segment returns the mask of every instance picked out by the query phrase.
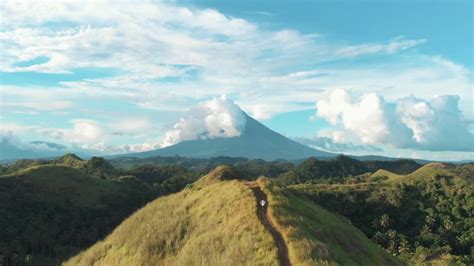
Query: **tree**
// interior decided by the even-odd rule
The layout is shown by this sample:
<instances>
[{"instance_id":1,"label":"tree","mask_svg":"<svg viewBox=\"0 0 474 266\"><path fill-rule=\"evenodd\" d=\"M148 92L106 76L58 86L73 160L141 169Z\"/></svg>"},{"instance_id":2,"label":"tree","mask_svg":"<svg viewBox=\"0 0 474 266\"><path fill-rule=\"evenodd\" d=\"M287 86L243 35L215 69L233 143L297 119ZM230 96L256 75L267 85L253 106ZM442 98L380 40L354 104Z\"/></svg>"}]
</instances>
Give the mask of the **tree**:
<instances>
[{"instance_id":1,"label":"tree","mask_svg":"<svg viewBox=\"0 0 474 266\"><path fill-rule=\"evenodd\" d=\"M428 225L429 228L432 228L436 221L435 217L431 216L433 215L429 215L427 216L426 216L425 220L427 225Z\"/></svg>"},{"instance_id":2,"label":"tree","mask_svg":"<svg viewBox=\"0 0 474 266\"><path fill-rule=\"evenodd\" d=\"M388 214L384 214L380 217L379 221L379 225L385 230L390 226L390 218Z\"/></svg>"}]
</instances>

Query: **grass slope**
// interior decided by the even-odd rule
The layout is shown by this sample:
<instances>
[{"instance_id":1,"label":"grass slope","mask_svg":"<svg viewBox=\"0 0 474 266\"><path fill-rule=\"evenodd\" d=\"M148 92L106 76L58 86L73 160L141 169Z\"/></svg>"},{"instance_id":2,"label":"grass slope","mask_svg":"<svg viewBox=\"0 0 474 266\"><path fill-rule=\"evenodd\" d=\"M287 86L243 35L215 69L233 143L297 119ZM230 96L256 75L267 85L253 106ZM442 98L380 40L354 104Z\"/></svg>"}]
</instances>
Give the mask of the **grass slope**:
<instances>
[{"instance_id":1,"label":"grass slope","mask_svg":"<svg viewBox=\"0 0 474 266\"><path fill-rule=\"evenodd\" d=\"M109 162L104 159L100 157L93 157L89 160L84 160L74 154L66 154L53 160L48 160L40 159L36 160L26 159L22 160L18 160L11 164L4 166L0 166L0 172L4 175L9 174L13 174L17 172L21 172L35 166L43 166L47 165L52 166L62 166L79 170L84 173L91 176L100 178L105 179L111 179L120 176L120 174Z\"/></svg>"},{"instance_id":2,"label":"grass slope","mask_svg":"<svg viewBox=\"0 0 474 266\"><path fill-rule=\"evenodd\" d=\"M237 177L229 167L219 167L214 170L181 192L157 199L140 210L123 222L111 235L69 260L65 265L278 265L277 249L273 238L257 218L256 199L251 190L243 182L231 179ZM368 240L361 232L339 217L304 199L272 185L268 180L262 178L257 181L268 196L270 219L281 232L288 246L290 259L294 265L330 265L341 264L366 265L370 263L389 265L398 264L396 260Z\"/></svg>"},{"instance_id":3,"label":"grass slope","mask_svg":"<svg viewBox=\"0 0 474 266\"><path fill-rule=\"evenodd\" d=\"M215 178L219 173L213 172L194 184L191 188L186 189L176 194L160 198L149 204L124 221L115 231L104 240L99 242L86 251L68 261L65 265L202 265L275 264L277 253L271 237L260 223L256 216L256 206L253 194L244 184L236 180L221 182Z\"/></svg>"},{"instance_id":4,"label":"grass slope","mask_svg":"<svg viewBox=\"0 0 474 266\"><path fill-rule=\"evenodd\" d=\"M66 206L71 204L82 207L89 207L100 208L105 198L110 197L119 197L126 194L135 193L136 196L140 197L140 192L143 192L143 198L148 198L152 193L152 189L143 182L133 177L123 177L111 180L107 180L91 177L84 173L74 168L64 166L48 165L39 165L15 172L16 173L0 176L0 183L15 183L35 191L35 199L39 201L44 201Z\"/></svg>"},{"instance_id":5,"label":"grass slope","mask_svg":"<svg viewBox=\"0 0 474 266\"><path fill-rule=\"evenodd\" d=\"M409 174L405 175L401 175L385 170L379 170L372 175L373 177L378 176L386 176L387 178L386 182L404 182L427 181L431 180L439 176L445 176L447 175L452 176L456 176L455 172L452 171L457 168L453 165L442 163L431 163L426 165L425 165L413 172Z\"/></svg>"},{"instance_id":6,"label":"grass slope","mask_svg":"<svg viewBox=\"0 0 474 266\"><path fill-rule=\"evenodd\" d=\"M286 190L276 186L264 179L260 179L259 182L268 196L270 216L282 233L288 245L290 259L294 265L395 265L400 264L400 262L366 238L364 234L356 228L348 223L345 219L328 211L306 199L298 196Z\"/></svg>"},{"instance_id":7,"label":"grass slope","mask_svg":"<svg viewBox=\"0 0 474 266\"><path fill-rule=\"evenodd\" d=\"M470 265L474 260L472 247L474 243L472 214L474 209L473 193L474 181L474 164L457 165L441 163L430 163L407 175L398 175L385 170L376 171L373 176L385 176L384 181L349 184L300 184L288 186L290 190L298 194L302 194L328 209L341 214L348 218L368 236L394 254L413 264L448 265L446 264L466 263Z\"/></svg>"},{"instance_id":8,"label":"grass slope","mask_svg":"<svg viewBox=\"0 0 474 266\"><path fill-rule=\"evenodd\" d=\"M386 170L380 169L369 176L373 179L379 179L379 181L369 182L371 181L366 181L358 183L337 183L333 184L321 183L322 184L305 183L297 184L288 186L290 189L303 192L306 194L321 191L346 191L357 190L382 189L380 190L391 188L398 184L411 184L417 182L428 182L441 178L439 177L448 176L453 177L455 181L462 180L469 180L474 181L472 174L474 166L468 165L457 166L443 163L431 163L421 167L412 173L405 175L400 175Z\"/></svg>"}]
</instances>

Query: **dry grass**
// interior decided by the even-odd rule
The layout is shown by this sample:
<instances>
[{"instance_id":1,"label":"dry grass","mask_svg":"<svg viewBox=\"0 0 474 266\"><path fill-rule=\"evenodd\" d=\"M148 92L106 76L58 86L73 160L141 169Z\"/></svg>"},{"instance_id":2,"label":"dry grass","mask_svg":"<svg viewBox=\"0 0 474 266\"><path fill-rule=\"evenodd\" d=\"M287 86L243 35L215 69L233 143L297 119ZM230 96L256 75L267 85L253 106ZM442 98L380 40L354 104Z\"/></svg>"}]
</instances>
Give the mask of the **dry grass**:
<instances>
[{"instance_id":1,"label":"dry grass","mask_svg":"<svg viewBox=\"0 0 474 266\"><path fill-rule=\"evenodd\" d=\"M256 206L253 194L244 184L238 181L218 181L208 175L203 182L196 182L194 186L176 194L160 198L149 204L124 221L110 236L68 261L65 265L277 265L277 257L276 248L271 236L260 223L256 215Z\"/></svg>"},{"instance_id":2,"label":"dry grass","mask_svg":"<svg viewBox=\"0 0 474 266\"><path fill-rule=\"evenodd\" d=\"M453 177L455 181L460 181L464 180L472 182L472 178L463 178L458 172L463 169L460 167L456 167L448 164L440 163L432 163L426 165L407 175L399 175L386 170L379 170L372 174L371 177L380 176L387 176L386 180L375 182L365 182L350 184L311 184L307 183L303 184L297 184L289 186L289 188L306 193L311 193L319 191L350 191L357 190L380 189L388 189L398 184L403 183L410 184L416 182L433 180L440 176L448 176ZM472 171L468 165L463 166L469 174Z\"/></svg>"},{"instance_id":3,"label":"dry grass","mask_svg":"<svg viewBox=\"0 0 474 266\"><path fill-rule=\"evenodd\" d=\"M402 263L366 238L364 234L343 218L327 211L321 207L305 199L295 195L270 183L267 179L262 178L257 181L264 188L264 192L268 194L270 216L274 223L279 229L288 245L290 259L294 265L397 265Z\"/></svg>"},{"instance_id":4,"label":"dry grass","mask_svg":"<svg viewBox=\"0 0 474 266\"><path fill-rule=\"evenodd\" d=\"M241 182L236 180L226 180L232 177L227 168L220 167L198 181L188 188L176 194L160 198L149 204L124 221L113 233L87 250L69 260L65 265L278 265L277 250L274 240L261 224L256 215L256 202L252 191ZM277 228L281 231L288 246L290 259L293 265L387 265L400 264L397 260L371 242L358 230L343 219L302 198L273 185L266 178L261 178L257 181L268 197L270 217Z\"/></svg>"}]
</instances>

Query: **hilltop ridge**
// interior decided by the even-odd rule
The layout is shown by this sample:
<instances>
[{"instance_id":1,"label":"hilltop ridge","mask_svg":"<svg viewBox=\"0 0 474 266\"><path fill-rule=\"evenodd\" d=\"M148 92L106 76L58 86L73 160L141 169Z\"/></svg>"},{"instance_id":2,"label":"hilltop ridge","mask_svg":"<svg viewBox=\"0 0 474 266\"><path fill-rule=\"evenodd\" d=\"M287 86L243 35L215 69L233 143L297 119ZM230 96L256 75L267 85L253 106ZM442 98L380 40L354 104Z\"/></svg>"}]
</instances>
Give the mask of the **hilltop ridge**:
<instances>
[{"instance_id":1,"label":"hilltop ridge","mask_svg":"<svg viewBox=\"0 0 474 266\"><path fill-rule=\"evenodd\" d=\"M275 240L259 219L257 202L258 198L246 183L238 179L231 167L221 167L215 169L182 191L174 194L156 199L128 218L107 237L69 260L65 265L93 265L97 264L110 265L114 264L141 265L157 264L176 265L190 264L199 265L216 265L229 264L252 265L258 264L275 265L279 264L278 247ZM292 264L326 264L354 262L361 264L372 262L387 265L400 264L397 260L372 243L358 230L341 218L326 211L310 202L276 186L266 178L260 178L256 183L268 198L268 217L280 233L288 249L288 258Z\"/></svg>"}]
</instances>

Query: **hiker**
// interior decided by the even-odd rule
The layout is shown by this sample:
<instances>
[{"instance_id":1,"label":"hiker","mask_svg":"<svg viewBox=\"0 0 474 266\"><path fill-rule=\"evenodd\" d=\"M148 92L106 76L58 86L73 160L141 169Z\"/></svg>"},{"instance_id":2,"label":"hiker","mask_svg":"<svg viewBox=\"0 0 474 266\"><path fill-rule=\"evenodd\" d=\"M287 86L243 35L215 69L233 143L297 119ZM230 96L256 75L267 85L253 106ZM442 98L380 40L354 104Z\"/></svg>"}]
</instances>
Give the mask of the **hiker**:
<instances>
[{"instance_id":1,"label":"hiker","mask_svg":"<svg viewBox=\"0 0 474 266\"><path fill-rule=\"evenodd\" d=\"M261 206L264 207L266 203L266 201L265 200L261 200L260 203Z\"/></svg>"}]
</instances>

